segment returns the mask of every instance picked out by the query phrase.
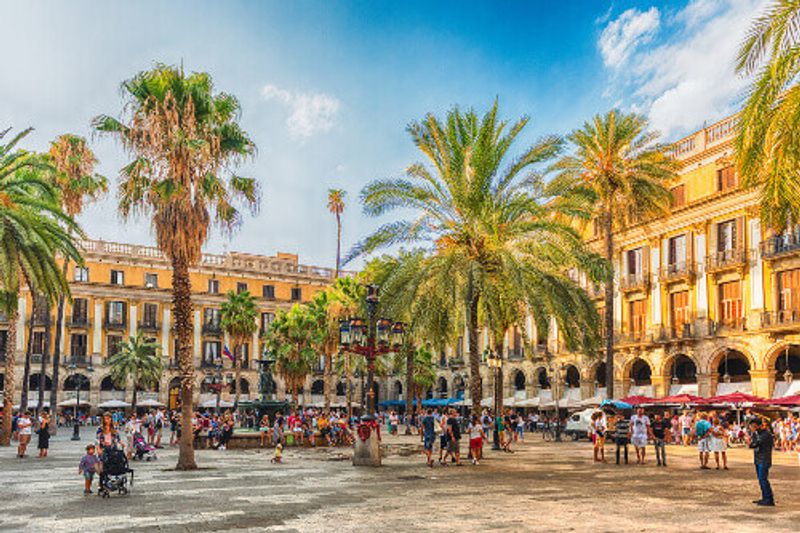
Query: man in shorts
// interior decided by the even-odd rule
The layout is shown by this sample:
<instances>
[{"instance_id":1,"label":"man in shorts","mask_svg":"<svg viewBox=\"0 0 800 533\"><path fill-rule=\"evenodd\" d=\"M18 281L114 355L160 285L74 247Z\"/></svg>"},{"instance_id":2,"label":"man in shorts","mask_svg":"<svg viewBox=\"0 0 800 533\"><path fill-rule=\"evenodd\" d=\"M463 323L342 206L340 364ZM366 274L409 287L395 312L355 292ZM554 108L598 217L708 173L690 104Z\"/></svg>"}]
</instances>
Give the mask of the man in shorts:
<instances>
[{"instance_id":1,"label":"man in shorts","mask_svg":"<svg viewBox=\"0 0 800 533\"><path fill-rule=\"evenodd\" d=\"M628 446L631 433L631 427L629 419L627 417L628 412L622 411L624 412L616 416L614 434L616 449L616 464L619 465L621 458L621 452L624 452L624 461L627 466L628 462Z\"/></svg>"},{"instance_id":2,"label":"man in shorts","mask_svg":"<svg viewBox=\"0 0 800 533\"><path fill-rule=\"evenodd\" d=\"M460 457L460 441L461 435L460 420L455 409L452 409L447 420L448 446L448 453L454 457L457 466L461 466Z\"/></svg>"},{"instance_id":3,"label":"man in shorts","mask_svg":"<svg viewBox=\"0 0 800 533\"><path fill-rule=\"evenodd\" d=\"M422 417L421 422L423 437L423 444L424 452L427 458L427 464L429 467L433 467L432 453L435 440L435 420L433 416L432 409L428 407L426 414Z\"/></svg>"},{"instance_id":4,"label":"man in shorts","mask_svg":"<svg viewBox=\"0 0 800 533\"><path fill-rule=\"evenodd\" d=\"M639 407L634 415L630 418L631 428L631 441L635 448L637 457L637 464L645 464L646 448L649 436L651 432L650 421L649 417L644 413L644 409Z\"/></svg>"},{"instance_id":5,"label":"man in shorts","mask_svg":"<svg viewBox=\"0 0 800 533\"><path fill-rule=\"evenodd\" d=\"M693 428L693 419L691 415L688 411L684 411L683 415L680 418L681 433L682 441L684 446L688 446L690 443L691 436Z\"/></svg>"},{"instance_id":6,"label":"man in shorts","mask_svg":"<svg viewBox=\"0 0 800 533\"><path fill-rule=\"evenodd\" d=\"M18 423L18 439L19 437L18 454L17 454L19 458L24 458L26 454L26 449L31 439L32 431L32 426L31 413L28 411L24 411L20 416Z\"/></svg>"},{"instance_id":7,"label":"man in shorts","mask_svg":"<svg viewBox=\"0 0 800 533\"><path fill-rule=\"evenodd\" d=\"M656 414L654 420L651 425L653 440L658 466L667 466L665 450L666 437L669 433L671 425L670 422L669 413L665 413L665 415Z\"/></svg>"},{"instance_id":8,"label":"man in shorts","mask_svg":"<svg viewBox=\"0 0 800 533\"><path fill-rule=\"evenodd\" d=\"M700 466L701 469L709 469L708 464L710 453L710 433L711 425L707 418L707 414L701 413L698 420L695 425L694 430L694 435L696 436L699 456Z\"/></svg>"}]
</instances>

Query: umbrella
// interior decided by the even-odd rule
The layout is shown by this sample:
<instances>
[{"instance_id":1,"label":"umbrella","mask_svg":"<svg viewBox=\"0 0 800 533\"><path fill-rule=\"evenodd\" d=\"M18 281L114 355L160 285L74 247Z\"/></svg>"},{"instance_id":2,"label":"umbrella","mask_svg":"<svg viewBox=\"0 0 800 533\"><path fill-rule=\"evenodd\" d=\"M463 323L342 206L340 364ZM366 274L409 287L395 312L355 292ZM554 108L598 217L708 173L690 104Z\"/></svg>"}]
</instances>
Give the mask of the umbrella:
<instances>
[{"instance_id":1,"label":"umbrella","mask_svg":"<svg viewBox=\"0 0 800 533\"><path fill-rule=\"evenodd\" d=\"M800 394L796 394L798 395L794 395L780 398L771 400L768 403L772 405L785 406L796 406L800 405Z\"/></svg>"},{"instance_id":2,"label":"umbrella","mask_svg":"<svg viewBox=\"0 0 800 533\"><path fill-rule=\"evenodd\" d=\"M611 407L622 410L628 409L632 409L633 407L632 405L621 400L604 399L600 405L600 407Z\"/></svg>"},{"instance_id":3,"label":"umbrella","mask_svg":"<svg viewBox=\"0 0 800 533\"><path fill-rule=\"evenodd\" d=\"M539 407L541 400L541 398L537 396L537 397L522 400L517 402L516 406L521 407Z\"/></svg>"},{"instance_id":4,"label":"umbrella","mask_svg":"<svg viewBox=\"0 0 800 533\"><path fill-rule=\"evenodd\" d=\"M38 400L32 400L34 401L29 401L27 407L29 409L37 409L38 407ZM12 406L13 410L19 410L21 404L17 404ZM49 407L50 405L49 401L44 401L42 407Z\"/></svg>"},{"instance_id":5,"label":"umbrella","mask_svg":"<svg viewBox=\"0 0 800 533\"><path fill-rule=\"evenodd\" d=\"M653 403L654 399L649 397L643 396L635 395L623 398L620 401L624 403L629 404L632 406L638 406L644 404Z\"/></svg>"},{"instance_id":6,"label":"umbrella","mask_svg":"<svg viewBox=\"0 0 800 533\"><path fill-rule=\"evenodd\" d=\"M139 402L137 402L137 407L160 407L164 406L164 404L154 399L147 399Z\"/></svg>"},{"instance_id":7,"label":"umbrella","mask_svg":"<svg viewBox=\"0 0 800 533\"><path fill-rule=\"evenodd\" d=\"M764 398L740 392L734 392L729 394L708 398L703 400L702 403L711 405L720 404L743 404L747 403L756 404L760 404L769 403L769 400L764 399Z\"/></svg>"},{"instance_id":8,"label":"umbrella","mask_svg":"<svg viewBox=\"0 0 800 533\"><path fill-rule=\"evenodd\" d=\"M115 408L121 408L128 407L132 404L116 399L111 400L107 401L98 404L98 408L108 409Z\"/></svg>"},{"instance_id":9,"label":"umbrella","mask_svg":"<svg viewBox=\"0 0 800 533\"><path fill-rule=\"evenodd\" d=\"M217 404L216 399L212 399L202 402L200 405L201 408L216 408ZM225 400L220 399L219 404L219 408L229 408L233 407L233 403Z\"/></svg>"},{"instance_id":10,"label":"umbrella","mask_svg":"<svg viewBox=\"0 0 800 533\"><path fill-rule=\"evenodd\" d=\"M75 407L77 402L77 398L71 398L73 399L69 399L59 402L57 405L60 407ZM84 400L80 400L80 405L84 405L88 406L91 405L90 402Z\"/></svg>"},{"instance_id":11,"label":"umbrella","mask_svg":"<svg viewBox=\"0 0 800 533\"><path fill-rule=\"evenodd\" d=\"M665 398L656 399L651 403L662 404L683 405L690 404L701 403L705 400L701 397L688 394L678 394L678 395L663 397Z\"/></svg>"}]
</instances>

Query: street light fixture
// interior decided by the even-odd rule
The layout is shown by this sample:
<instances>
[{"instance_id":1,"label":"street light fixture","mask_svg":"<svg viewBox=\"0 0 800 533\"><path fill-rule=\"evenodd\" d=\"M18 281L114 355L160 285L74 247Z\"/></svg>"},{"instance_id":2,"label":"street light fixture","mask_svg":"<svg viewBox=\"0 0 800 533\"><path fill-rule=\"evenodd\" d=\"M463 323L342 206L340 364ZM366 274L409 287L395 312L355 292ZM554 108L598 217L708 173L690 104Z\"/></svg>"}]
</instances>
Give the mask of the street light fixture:
<instances>
[{"instance_id":1,"label":"street light fixture","mask_svg":"<svg viewBox=\"0 0 800 533\"><path fill-rule=\"evenodd\" d=\"M83 383L84 382L76 377L76 393L74 415L73 435L70 440L76 441L80 441L80 426L78 412L80 404L80 391ZM77 367L74 362L68 364L68 368L74 375L82 377L88 381L91 381L81 374L75 374ZM90 362L86 369L87 373L91 374L94 370Z\"/></svg>"},{"instance_id":2,"label":"street light fixture","mask_svg":"<svg viewBox=\"0 0 800 533\"><path fill-rule=\"evenodd\" d=\"M500 354L496 354L487 347L484 352L485 358L489 367L493 369L494 387L494 403L493 407L495 418L493 433L493 441L492 450L501 450L499 431L497 423L497 417L502 417L502 413L499 412L501 390L500 392L500 372L502 368L503 361Z\"/></svg>"}]
</instances>

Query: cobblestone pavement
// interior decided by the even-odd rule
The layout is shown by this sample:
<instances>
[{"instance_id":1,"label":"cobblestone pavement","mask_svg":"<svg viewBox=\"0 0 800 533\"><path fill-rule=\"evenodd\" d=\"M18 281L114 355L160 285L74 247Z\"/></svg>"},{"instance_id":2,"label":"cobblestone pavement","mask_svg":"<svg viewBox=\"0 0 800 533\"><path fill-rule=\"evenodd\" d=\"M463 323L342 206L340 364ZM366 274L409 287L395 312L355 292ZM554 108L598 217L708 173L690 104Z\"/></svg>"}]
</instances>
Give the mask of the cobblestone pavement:
<instances>
[{"instance_id":1,"label":"cobblestone pavement","mask_svg":"<svg viewBox=\"0 0 800 533\"><path fill-rule=\"evenodd\" d=\"M73 443L61 434L51 442L51 456L44 460L14 458L15 448L0 448L0 531L338 531L474 531L478 530L621 531L797 531L800 523L800 471L795 454L779 454L771 476L779 507L759 509L751 504L758 491L749 451L742 449L731 450L730 471L698 471L693 448L669 447L669 468L656 468L652 455L647 466L593 465L589 443L543 443L538 436L531 437L512 454L490 453L480 466L426 468L420 455L407 454L419 444L413 437L386 437L391 450L381 469L354 469L340 450L286 450L284 465L270 464L271 451L199 451L197 457L201 471L175 472L176 450L162 450L158 462L134 463L136 476L131 495L106 499L82 495L82 479L76 471L84 442Z\"/></svg>"}]
</instances>

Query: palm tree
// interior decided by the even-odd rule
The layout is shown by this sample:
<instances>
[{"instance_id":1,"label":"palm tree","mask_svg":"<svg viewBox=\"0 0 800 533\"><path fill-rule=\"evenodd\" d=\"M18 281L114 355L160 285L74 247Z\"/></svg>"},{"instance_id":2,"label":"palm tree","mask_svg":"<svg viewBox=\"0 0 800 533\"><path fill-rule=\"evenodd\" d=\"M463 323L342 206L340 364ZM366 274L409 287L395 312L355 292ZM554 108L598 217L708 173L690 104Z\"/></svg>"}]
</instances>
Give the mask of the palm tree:
<instances>
[{"instance_id":1,"label":"palm tree","mask_svg":"<svg viewBox=\"0 0 800 533\"><path fill-rule=\"evenodd\" d=\"M117 353L108 358L107 363L110 368L110 376L116 385L124 388L129 379L133 381L132 409L136 411L138 389L142 387L147 388L155 386L159 382L163 371L163 364L160 355L160 345L153 339L145 338L139 331L136 336L132 336L121 344Z\"/></svg>"},{"instance_id":2,"label":"palm tree","mask_svg":"<svg viewBox=\"0 0 800 533\"><path fill-rule=\"evenodd\" d=\"M14 373L16 358L16 326L18 318L18 302L22 285L34 286L49 302L64 294L69 294L68 284L57 263L56 256L68 257L81 263L80 254L73 242L68 228L80 235L80 230L72 219L62 212L57 201L58 193L52 185L41 177L40 158L16 149L16 145L31 130L25 130L0 147L0 195L4 199L0 204L0 296L0 309L10 322L7 334L3 406L3 433L0 445L9 445L11 433L11 415L15 384ZM0 135L0 139L7 134L7 130Z\"/></svg>"},{"instance_id":3,"label":"palm tree","mask_svg":"<svg viewBox=\"0 0 800 533\"><path fill-rule=\"evenodd\" d=\"M51 142L49 156L53 171L49 173L55 186L61 191L61 206L68 216L74 219L82 213L85 201L94 201L106 193L108 189L107 178L94 172L98 162L96 157L84 138L73 134L63 134ZM53 353L53 370L52 387L50 393L50 406L56 406L58 402L58 389L62 344L62 333L65 311L65 299L62 295L58 300L57 306L56 325ZM69 261L65 257L62 267L62 273L66 278L69 268ZM44 380L40 379L39 406L43 404L43 394ZM42 357L41 376L46 374L46 358ZM45 338L50 339L49 329L50 321L48 318ZM52 425L54 433L57 425Z\"/></svg>"},{"instance_id":4,"label":"palm tree","mask_svg":"<svg viewBox=\"0 0 800 533\"><path fill-rule=\"evenodd\" d=\"M594 218L602 222L605 258L611 264L614 257L613 231L668 211L671 200L669 185L677 177L678 163L669 155L666 147L656 143L659 135L648 131L648 120L641 115L613 110L603 115L598 115L567 137L574 147L574 152L561 158L552 168L555 175L549 186L550 193L584 201L591 207ZM613 399L614 292L613 271L609 271L605 280L605 348L607 375L606 380L608 395Z\"/></svg>"},{"instance_id":5,"label":"palm tree","mask_svg":"<svg viewBox=\"0 0 800 533\"><path fill-rule=\"evenodd\" d=\"M318 356L314 346L319 344L320 334L313 317L306 308L296 304L288 311L279 312L266 334L265 340L267 348L275 358L275 369L285 382L287 394L291 394L294 406L298 405L298 393L303 387L306 377L311 374Z\"/></svg>"},{"instance_id":6,"label":"palm tree","mask_svg":"<svg viewBox=\"0 0 800 533\"><path fill-rule=\"evenodd\" d=\"M341 189L329 189L327 205L329 212L335 215L337 226L337 246L336 259L335 278L339 278L341 255L341 215L344 209L344 199L346 192Z\"/></svg>"},{"instance_id":7,"label":"palm tree","mask_svg":"<svg viewBox=\"0 0 800 533\"><path fill-rule=\"evenodd\" d=\"M800 4L795 0L775 0L767 8L764 14L755 20L740 49L736 69L739 74L752 78L746 102L739 117L735 147L737 167L744 186L758 189L760 197L760 216L770 230L780 231L800 220L800 155L800 130L797 126L797 117L800 112L800 86L796 80L800 69L800 35L797 30L800 17Z\"/></svg>"},{"instance_id":8,"label":"palm tree","mask_svg":"<svg viewBox=\"0 0 800 533\"><path fill-rule=\"evenodd\" d=\"M121 84L126 100L125 117L119 120L106 115L97 116L92 123L97 130L116 137L131 157L131 162L121 170L119 209L123 217L139 214L150 215L158 247L172 264L172 286L177 352L181 374L181 418L186 425L191 420L194 382L194 366L192 356L192 312L190 268L200 263L202 249L213 221L229 232L241 223L241 214L234 204L241 200L253 210L257 209L259 198L257 182L253 179L230 174L231 169L255 152L255 145L237 122L240 111L238 100L227 93L216 93L210 76L205 73L185 74L181 67L158 65L151 70L142 72ZM191 431L182 431L177 468L181 470L196 469Z\"/></svg>"},{"instance_id":9,"label":"palm tree","mask_svg":"<svg viewBox=\"0 0 800 533\"><path fill-rule=\"evenodd\" d=\"M560 138L548 137L525 149L518 157L508 161L507 156L512 144L529 121L523 118L512 124L498 120L497 102L480 118L474 111L450 110L444 123L432 115L407 127L413 141L431 165L413 164L406 169L406 179L378 180L366 186L361 193L365 213L377 217L398 208L414 210L418 215L413 219L389 222L356 245L348 255L347 260L389 246L400 244L424 245L426 254L409 277L403 300L407 302L422 301L428 305L445 306L458 312L436 312L433 316L446 317L451 333L460 324L467 324L469 343L470 389L474 412L478 414L482 395L478 343L481 301L501 288L514 291L508 297L525 305L538 323L545 323L551 315L558 321L569 348L592 351L597 341L596 312L586 294L565 275L567 267L581 265L593 278L605 273L604 262L586 251L577 231L554 216L553 207L542 206L541 186L533 167L555 155L561 147ZM466 321L455 320L459 313Z\"/></svg>"},{"instance_id":10,"label":"palm tree","mask_svg":"<svg viewBox=\"0 0 800 533\"><path fill-rule=\"evenodd\" d=\"M251 338L258 328L257 322L259 314L255 298L247 290L237 294L229 290L226 301L221 305L221 328L231 336L234 353L235 379L235 396L234 407L238 406L240 397L242 357L243 345ZM257 349L254 345L253 350Z\"/></svg>"}]
</instances>

